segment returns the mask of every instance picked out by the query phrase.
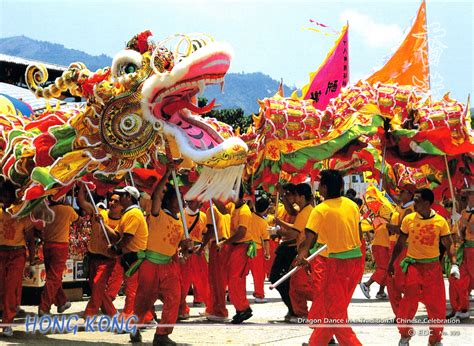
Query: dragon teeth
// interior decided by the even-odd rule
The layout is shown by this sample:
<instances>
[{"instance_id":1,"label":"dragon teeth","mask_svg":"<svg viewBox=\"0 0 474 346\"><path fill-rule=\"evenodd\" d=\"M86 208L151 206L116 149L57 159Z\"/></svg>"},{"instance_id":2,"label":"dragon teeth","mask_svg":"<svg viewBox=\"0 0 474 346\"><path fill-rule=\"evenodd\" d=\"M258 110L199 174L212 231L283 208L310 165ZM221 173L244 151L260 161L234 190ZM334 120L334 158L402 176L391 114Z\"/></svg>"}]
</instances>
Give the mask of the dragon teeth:
<instances>
[{"instance_id":1,"label":"dragon teeth","mask_svg":"<svg viewBox=\"0 0 474 346\"><path fill-rule=\"evenodd\" d=\"M204 94L205 88L206 88L206 84L204 80L199 80L198 85L199 91L199 95L201 98Z\"/></svg>"}]
</instances>

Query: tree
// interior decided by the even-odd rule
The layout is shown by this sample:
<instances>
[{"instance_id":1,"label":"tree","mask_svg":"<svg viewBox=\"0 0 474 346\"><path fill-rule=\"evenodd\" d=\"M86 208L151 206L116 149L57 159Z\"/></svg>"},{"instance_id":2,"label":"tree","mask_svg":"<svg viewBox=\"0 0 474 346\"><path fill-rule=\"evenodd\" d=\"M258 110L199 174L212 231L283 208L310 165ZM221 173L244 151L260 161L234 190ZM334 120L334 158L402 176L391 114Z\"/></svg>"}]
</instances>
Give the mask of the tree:
<instances>
[{"instance_id":1,"label":"tree","mask_svg":"<svg viewBox=\"0 0 474 346\"><path fill-rule=\"evenodd\" d=\"M250 125L252 124L252 117L245 115L242 108L237 108L233 109L214 110L204 115L207 116L212 117L233 127L234 130L240 129L240 133L245 133ZM198 98L198 107L204 107L209 102L206 98Z\"/></svg>"}]
</instances>

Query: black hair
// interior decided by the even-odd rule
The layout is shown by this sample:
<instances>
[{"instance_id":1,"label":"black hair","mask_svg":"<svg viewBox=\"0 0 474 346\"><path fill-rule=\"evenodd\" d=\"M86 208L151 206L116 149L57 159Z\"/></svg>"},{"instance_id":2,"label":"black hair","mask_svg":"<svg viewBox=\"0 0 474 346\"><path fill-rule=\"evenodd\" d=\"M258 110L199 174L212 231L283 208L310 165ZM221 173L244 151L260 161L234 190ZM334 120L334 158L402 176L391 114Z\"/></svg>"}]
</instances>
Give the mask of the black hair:
<instances>
[{"instance_id":1,"label":"black hair","mask_svg":"<svg viewBox=\"0 0 474 346\"><path fill-rule=\"evenodd\" d=\"M326 186L327 190L327 198L337 198L341 196L344 183L343 178L339 170L330 169L321 171L321 175L320 184Z\"/></svg>"},{"instance_id":2,"label":"black hair","mask_svg":"<svg viewBox=\"0 0 474 346\"><path fill-rule=\"evenodd\" d=\"M296 192L296 185L292 183L286 183L282 186L283 188L283 190L291 194L295 194Z\"/></svg>"},{"instance_id":3,"label":"black hair","mask_svg":"<svg viewBox=\"0 0 474 346\"><path fill-rule=\"evenodd\" d=\"M353 201L357 204L359 208L363 205L363 200L360 198L354 198Z\"/></svg>"},{"instance_id":4,"label":"black hair","mask_svg":"<svg viewBox=\"0 0 474 346\"><path fill-rule=\"evenodd\" d=\"M301 183L296 185L296 194L300 196L304 196L306 201L308 202L311 201L312 197L312 192L311 188L308 184L304 183Z\"/></svg>"},{"instance_id":5,"label":"black hair","mask_svg":"<svg viewBox=\"0 0 474 346\"><path fill-rule=\"evenodd\" d=\"M352 188L350 188L346 191L345 196L347 197L354 200L355 202L355 196L356 198L357 192Z\"/></svg>"},{"instance_id":6,"label":"black hair","mask_svg":"<svg viewBox=\"0 0 474 346\"><path fill-rule=\"evenodd\" d=\"M170 183L166 183L165 188L164 195L163 195L161 208L164 209L169 209L172 198L175 197L177 198L175 188Z\"/></svg>"},{"instance_id":7,"label":"black hair","mask_svg":"<svg viewBox=\"0 0 474 346\"><path fill-rule=\"evenodd\" d=\"M434 202L434 194L431 189L427 188L422 188L420 189L415 190L415 194L419 194L424 202L425 201L426 201L430 203L431 206Z\"/></svg>"},{"instance_id":8,"label":"black hair","mask_svg":"<svg viewBox=\"0 0 474 346\"><path fill-rule=\"evenodd\" d=\"M255 208L257 213L262 213L269 208L270 204L270 203L269 199L265 197L260 197L262 198L257 199L255 204Z\"/></svg>"}]
</instances>

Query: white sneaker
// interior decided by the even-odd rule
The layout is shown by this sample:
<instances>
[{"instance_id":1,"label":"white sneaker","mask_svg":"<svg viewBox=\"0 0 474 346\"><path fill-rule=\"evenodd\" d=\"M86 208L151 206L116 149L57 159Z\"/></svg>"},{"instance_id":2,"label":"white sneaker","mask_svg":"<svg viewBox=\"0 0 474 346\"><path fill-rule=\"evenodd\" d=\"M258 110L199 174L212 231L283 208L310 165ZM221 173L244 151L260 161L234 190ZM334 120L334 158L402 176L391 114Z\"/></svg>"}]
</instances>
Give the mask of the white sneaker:
<instances>
[{"instance_id":1,"label":"white sneaker","mask_svg":"<svg viewBox=\"0 0 474 346\"><path fill-rule=\"evenodd\" d=\"M266 303L269 301L265 298L262 298L256 297L254 301L256 303Z\"/></svg>"},{"instance_id":2,"label":"white sneaker","mask_svg":"<svg viewBox=\"0 0 474 346\"><path fill-rule=\"evenodd\" d=\"M226 317L214 315L209 314L205 316L209 321L216 322L224 322L228 320L228 318Z\"/></svg>"},{"instance_id":3,"label":"white sneaker","mask_svg":"<svg viewBox=\"0 0 474 346\"><path fill-rule=\"evenodd\" d=\"M57 312L60 314L64 312L72 306L71 303L72 302L67 301L69 302L67 302L63 305L57 308Z\"/></svg>"},{"instance_id":4,"label":"white sneaker","mask_svg":"<svg viewBox=\"0 0 474 346\"><path fill-rule=\"evenodd\" d=\"M3 335L7 337L12 337L13 335L13 331L11 327L4 327L3 330Z\"/></svg>"},{"instance_id":5,"label":"white sneaker","mask_svg":"<svg viewBox=\"0 0 474 346\"><path fill-rule=\"evenodd\" d=\"M409 346L409 344L410 338L404 338L402 337L399 342L398 346Z\"/></svg>"},{"instance_id":6,"label":"white sneaker","mask_svg":"<svg viewBox=\"0 0 474 346\"><path fill-rule=\"evenodd\" d=\"M363 282L359 283L359 287L360 287L364 295L367 299L368 299L372 298L370 296L370 287L366 286Z\"/></svg>"},{"instance_id":7,"label":"white sneaker","mask_svg":"<svg viewBox=\"0 0 474 346\"><path fill-rule=\"evenodd\" d=\"M456 312L456 313L454 317L461 320L465 319L469 319L470 315L469 311L463 312L460 311Z\"/></svg>"}]
</instances>

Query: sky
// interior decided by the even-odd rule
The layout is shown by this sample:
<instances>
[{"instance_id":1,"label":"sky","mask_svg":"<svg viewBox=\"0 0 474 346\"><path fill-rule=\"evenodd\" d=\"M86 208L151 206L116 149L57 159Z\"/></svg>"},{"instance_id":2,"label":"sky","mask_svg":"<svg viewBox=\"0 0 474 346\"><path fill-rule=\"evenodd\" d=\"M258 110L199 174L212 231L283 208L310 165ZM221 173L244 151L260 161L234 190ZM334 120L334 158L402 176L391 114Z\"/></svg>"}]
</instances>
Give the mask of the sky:
<instances>
[{"instance_id":1,"label":"sky","mask_svg":"<svg viewBox=\"0 0 474 346\"><path fill-rule=\"evenodd\" d=\"M384 63L402 40L404 32L410 27L422 0L375 1L263 0L100 0L0 0L0 37L24 35L34 39L56 43L94 55L104 54L114 56L134 34L149 29L159 41L176 33L190 33L203 32L211 35L218 41L227 41L235 50L230 72L262 72L278 80L282 77L286 85L300 87L308 82L309 72L316 70L338 37L332 32L340 30L345 23L349 21L350 69L350 81L354 82L369 75ZM449 91L456 98L464 101L473 90L473 16L474 6L472 0L454 1L427 0L427 7L432 94L437 98ZM332 27L324 32L328 35L304 29L312 26L310 19Z\"/></svg>"}]
</instances>

